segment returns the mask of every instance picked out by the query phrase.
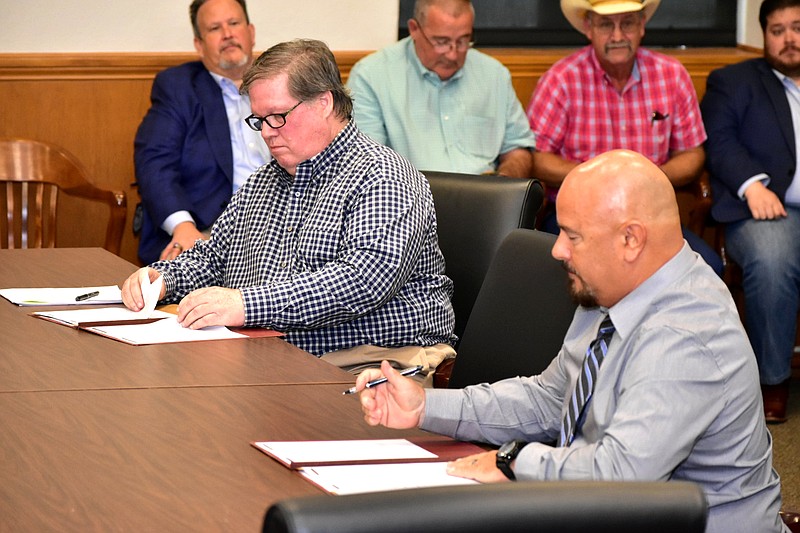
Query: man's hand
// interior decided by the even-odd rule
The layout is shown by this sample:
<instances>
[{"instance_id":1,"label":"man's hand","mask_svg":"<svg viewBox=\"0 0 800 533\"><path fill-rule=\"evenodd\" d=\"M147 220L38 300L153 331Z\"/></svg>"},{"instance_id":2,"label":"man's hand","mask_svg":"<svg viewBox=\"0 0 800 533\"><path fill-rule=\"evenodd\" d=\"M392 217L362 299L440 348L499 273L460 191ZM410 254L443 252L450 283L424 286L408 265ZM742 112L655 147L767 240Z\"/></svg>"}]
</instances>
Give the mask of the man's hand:
<instances>
[{"instance_id":1,"label":"man's hand","mask_svg":"<svg viewBox=\"0 0 800 533\"><path fill-rule=\"evenodd\" d=\"M393 428L401 429L418 427L424 413L425 397L424 389L417 383L411 379L400 375L387 361L382 361L380 370L370 369L361 373L356 380L356 390L361 391L360 399L365 420L370 425L382 425ZM367 382L385 376L388 382L371 388L364 388Z\"/></svg>"},{"instance_id":2,"label":"man's hand","mask_svg":"<svg viewBox=\"0 0 800 533\"><path fill-rule=\"evenodd\" d=\"M157 271L149 267L145 267L136 271L123 282L121 293L123 302L127 308L137 312L143 309L144 305L144 300L141 287L141 276L143 271L146 271L148 277L151 283L155 281L161 274ZM164 298L167 289L163 285L159 295L159 300Z\"/></svg>"},{"instance_id":3,"label":"man's hand","mask_svg":"<svg viewBox=\"0 0 800 533\"><path fill-rule=\"evenodd\" d=\"M183 251L192 247L198 239L203 239L207 238L202 232L198 231L195 225L191 222L186 221L181 223L176 226L173 232L172 238L160 255L159 260L170 260L175 258Z\"/></svg>"},{"instance_id":4,"label":"man's hand","mask_svg":"<svg viewBox=\"0 0 800 533\"><path fill-rule=\"evenodd\" d=\"M490 451L483 453L474 455L458 459L447 464L447 471L448 475L476 480L482 483L493 483L506 481L510 481L496 466L496 451Z\"/></svg>"},{"instance_id":5,"label":"man's hand","mask_svg":"<svg viewBox=\"0 0 800 533\"><path fill-rule=\"evenodd\" d=\"M744 193L748 206L754 219L761 220L772 220L781 217L786 217L787 215L785 208L776 194L770 190L760 181L755 181L747 187Z\"/></svg>"},{"instance_id":6,"label":"man's hand","mask_svg":"<svg viewBox=\"0 0 800 533\"><path fill-rule=\"evenodd\" d=\"M209 287L196 290L184 297L179 304L177 318L181 326L192 329L200 329L204 327L217 325L228 326L243 326L245 317L244 310L244 305L241 293L238 289L234 289L218 287Z\"/></svg>"}]
</instances>

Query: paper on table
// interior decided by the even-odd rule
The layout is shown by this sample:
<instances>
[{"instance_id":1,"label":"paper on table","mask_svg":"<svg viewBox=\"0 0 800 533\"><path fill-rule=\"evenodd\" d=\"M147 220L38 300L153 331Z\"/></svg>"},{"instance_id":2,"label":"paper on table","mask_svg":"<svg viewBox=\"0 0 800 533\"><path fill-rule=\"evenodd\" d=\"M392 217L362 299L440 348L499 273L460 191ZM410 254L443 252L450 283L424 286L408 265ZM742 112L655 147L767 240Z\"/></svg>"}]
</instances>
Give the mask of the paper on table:
<instances>
[{"instance_id":1,"label":"paper on table","mask_svg":"<svg viewBox=\"0 0 800 533\"><path fill-rule=\"evenodd\" d=\"M145 318L149 317L157 305L164 282L163 276L159 275L154 282L150 281L147 269L142 269L139 276L141 289L144 301L144 307L137 313Z\"/></svg>"},{"instance_id":2,"label":"paper on table","mask_svg":"<svg viewBox=\"0 0 800 533\"><path fill-rule=\"evenodd\" d=\"M38 311L31 314L36 317L73 327L89 327L103 325L119 325L126 322L142 324L142 320L175 317L171 313L155 310L145 314L141 311L135 312L123 307L115 307L111 308L97 308L62 310Z\"/></svg>"},{"instance_id":3,"label":"paper on table","mask_svg":"<svg viewBox=\"0 0 800 533\"><path fill-rule=\"evenodd\" d=\"M325 466L306 467L298 471L303 477L327 492L339 495L427 487L477 484L476 481L448 475L446 471L446 462L431 462L427 463L405 463Z\"/></svg>"},{"instance_id":4,"label":"paper on table","mask_svg":"<svg viewBox=\"0 0 800 533\"><path fill-rule=\"evenodd\" d=\"M435 454L405 439L377 439L373 440L315 441L281 441L255 442L254 446L291 468L310 464L314 465L349 462L361 462L381 460L385 461L389 460L436 459Z\"/></svg>"},{"instance_id":5,"label":"paper on table","mask_svg":"<svg viewBox=\"0 0 800 533\"><path fill-rule=\"evenodd\" d=\"M145 324L102 326L86 327L85 330L133 345L141 345L226 339L247 338L247 336L234 332L223 326L212 326L196 330L185 328L179 324L176 317L173 315L169 318Z\"/></svg>"},{"instance_id":6,"label":"paper on table","mask_svg":"<svg viewBox=\"0 0 800 533\"><path fill-rule=\"evenodd\" d=\"M136 324L141 324L143 320L168 318L175 315L169 313L155 310L163 283L163 277L159 276L155 282L151 283L145 269L140 276L140 280L145 306L139 311L133 311L126 308L96 308L88 309L40 311L32 313L34 316L69 326L78 327L121 325L125 323Z\"/></svg>"},{"instance_id":7,"label":"paper on table","mask_svg":"<svg viewBox=\"0 0 800 533\"><path fill-rule=\"evenodd\" d=\"M64 305L88 305L122 303L120 287L116 286L84 287L60 288L12 288L0 289L0 296L19 306ZM98 296L76 302L75 297L95 291L99 291Z\"/></svg>"}]
</instances>

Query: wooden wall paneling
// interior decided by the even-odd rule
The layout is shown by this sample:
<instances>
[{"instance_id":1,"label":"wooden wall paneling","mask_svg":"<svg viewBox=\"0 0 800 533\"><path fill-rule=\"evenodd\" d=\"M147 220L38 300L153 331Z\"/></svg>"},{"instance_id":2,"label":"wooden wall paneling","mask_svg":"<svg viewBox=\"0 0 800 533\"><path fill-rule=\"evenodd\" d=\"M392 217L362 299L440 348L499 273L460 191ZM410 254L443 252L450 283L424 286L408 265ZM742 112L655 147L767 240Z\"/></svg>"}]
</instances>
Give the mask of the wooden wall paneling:
<instances>
[{"instance_id":1,"label":"wooden wall paneling","mask_svg":"<svg viewBox=\"0 0 800 533\"><path fill-rule=\"evenodd\" d=\"M138 201L138 193L133 186L133 139L137 128L149 105L149 93L154 75L167 67L195 59L192 53L78 53L74 54L0 54L0 136L27 137L56 143L70 151L84 163L95 183L104 188L124 190L128 195L128 218L120 256L137 264L136 251L138 242L131 229L134 208ZM553 63L575 49L484 49L509 68L515 90L523 106L527 104L537 81ZM103 241L104 214L102 209L77 200L66 200L59 215L58 246L100 246ZM758 51L735 49L666 50L665 52L680 59L689 71L699 96L705 91L705 78L712 69L758 55ZM334 53L345 81L354 63L369 51L345 51Z\"/></svg>"}]
</instances>

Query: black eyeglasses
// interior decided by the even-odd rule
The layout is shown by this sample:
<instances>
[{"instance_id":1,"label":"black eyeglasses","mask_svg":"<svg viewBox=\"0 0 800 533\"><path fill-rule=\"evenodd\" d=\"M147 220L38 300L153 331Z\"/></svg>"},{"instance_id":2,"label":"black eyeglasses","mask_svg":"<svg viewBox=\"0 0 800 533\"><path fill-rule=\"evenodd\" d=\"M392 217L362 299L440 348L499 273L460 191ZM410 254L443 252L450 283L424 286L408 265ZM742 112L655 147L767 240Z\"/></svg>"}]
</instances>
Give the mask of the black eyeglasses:
<instances>
[{"instance_id":1,"label":"black eyeglasses","mask_svg":"<svg viewBox=\"0 0 800 533\"><path fill-rule=\"evenodd\" d=\"M256 131L261 131L264 123L266 123L271 129L278 129L282 127L286 124L286 117L304 101L301 100L289 110L283 113L276 113L267 115L262 117L252 114L246 118L244 120L250 128Z\"/></svg>"}]
</instances>

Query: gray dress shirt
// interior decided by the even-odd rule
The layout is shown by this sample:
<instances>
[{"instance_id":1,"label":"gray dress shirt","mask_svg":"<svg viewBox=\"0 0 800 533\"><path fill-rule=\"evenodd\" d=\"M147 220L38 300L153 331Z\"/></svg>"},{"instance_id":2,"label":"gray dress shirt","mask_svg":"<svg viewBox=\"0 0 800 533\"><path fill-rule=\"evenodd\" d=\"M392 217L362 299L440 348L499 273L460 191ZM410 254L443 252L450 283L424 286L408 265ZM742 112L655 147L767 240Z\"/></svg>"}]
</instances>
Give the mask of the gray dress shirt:
<instances>
[{"instance_id":1,"label":"gray dress shirt","mask_svg":"<svg viewBox=\"0 0 800 533\"><path fill-rule=\"evenodd\" d=\"M556 358L540 376L507 379L491 385L479 385L460 390L428 390L423 428L462 439L498 443L513 439L536 440L523 449L515 463L516 477L523 480L685 480L697 483L704 490L710 507L707 532L751 531L766 532L784 530L778 514L781 502L779 477L772 467L771 437L765 425L755 357L727 287L702 260L685 245L681 251L641 285L608 310L616 329L598 376L593 397L587 407L586 419L571 447L557 448L547 444L556 441L568 401L587 349L606 310L579 308Z\"/></svg>"}]
</instances>

